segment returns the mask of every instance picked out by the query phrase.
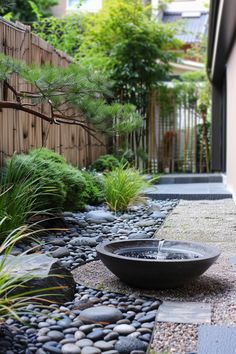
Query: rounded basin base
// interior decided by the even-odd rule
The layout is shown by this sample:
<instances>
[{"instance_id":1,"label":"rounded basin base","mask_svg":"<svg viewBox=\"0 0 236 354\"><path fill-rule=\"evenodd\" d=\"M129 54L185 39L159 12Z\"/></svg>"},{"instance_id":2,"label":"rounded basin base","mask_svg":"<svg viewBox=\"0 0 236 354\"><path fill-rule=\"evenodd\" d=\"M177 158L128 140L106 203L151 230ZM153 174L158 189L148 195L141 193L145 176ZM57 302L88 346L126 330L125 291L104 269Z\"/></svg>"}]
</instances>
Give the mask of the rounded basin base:
<instances>
[{"instance_id":1,"label":"rounded basin base","mask_svg":"<svg viewBox=\"0 0 236 354\"><path fill-rule=\"evenodd\" d=\"M96 249L99 257L107 268L114 274L124 282L134 287L149 289L160 289L173 288L182 286L205 272L215 261L219 257L220 253L216 248L199 243L183 241L165 240L162 246L161 252L168 254L166 259L158 259L157 255L161 240L156 239L130 240L106 242L98 245ZM142 258L142 254L147 255L147 257ZM179 256L183 253L183 259ZM169 255L173 255L172 259ZM173 257L179 257L175 259Z\"/></svg>"}]
</instances>

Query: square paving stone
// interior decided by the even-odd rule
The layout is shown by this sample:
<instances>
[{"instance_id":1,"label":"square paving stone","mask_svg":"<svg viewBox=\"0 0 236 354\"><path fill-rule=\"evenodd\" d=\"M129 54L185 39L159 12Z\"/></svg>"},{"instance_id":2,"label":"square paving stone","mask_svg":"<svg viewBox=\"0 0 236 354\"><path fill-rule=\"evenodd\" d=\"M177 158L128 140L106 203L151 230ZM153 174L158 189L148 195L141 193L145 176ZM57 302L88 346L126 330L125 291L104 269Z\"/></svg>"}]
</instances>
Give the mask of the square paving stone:
<instances>
[{"instance_id":1,"label":"square paving stone","mask_svg":"<svg viewBox=\"0 0 236 354\"><path fill-rule=\"evenodd\" d=\"M232 327L224 325L220 326L200 326L198 332L198 354L236 354L236 326Z\"/></svg>"},{"instance_id":2,"label":"square paving stone","mask_svg":"<svg viewBox=\"0 0 236 354\"><path fill-rule=\"evenodd\" d=\"M234 256L229 259L232 264L235 271L236 271L236 256Z\"/></svg>"},{"instance_id":3,"label":"square paving stone","mask_svg":"<svg viewBox=\"0 0 236 354\"><path fill-rule=\"evenodd\" d=\"M157 314L157 321L162 322L185 323L201 324L202 323L211 323L211 304L192 302L180 302L164 301L159 308Z\"/></svg>"}]
</instances>

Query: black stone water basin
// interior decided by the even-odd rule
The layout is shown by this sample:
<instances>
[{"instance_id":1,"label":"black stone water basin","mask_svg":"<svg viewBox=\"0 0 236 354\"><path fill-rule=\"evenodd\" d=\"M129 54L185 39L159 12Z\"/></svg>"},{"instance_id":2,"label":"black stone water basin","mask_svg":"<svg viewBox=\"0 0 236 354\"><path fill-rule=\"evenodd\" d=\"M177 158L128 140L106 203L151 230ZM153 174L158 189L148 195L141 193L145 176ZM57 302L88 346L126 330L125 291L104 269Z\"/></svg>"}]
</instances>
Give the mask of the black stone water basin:
<instances>
[{"instance_id":1,"label":"black stone water basin","mask_svg":"<svg viewBox=\"0 0 236 354\"><path fill-rule=\"evenodd\" d=\"M107 242L98 245L96 249L99 257L108 269L119 278L126 283L134 287L150 289L158 289L173 288L181 286L204 273L215 261L219 257L220 253L218 249L204 244L184 241L166 240L164 241L156 239L143 239L139 240L131 240Z\"/></svg>"}]
</instances>

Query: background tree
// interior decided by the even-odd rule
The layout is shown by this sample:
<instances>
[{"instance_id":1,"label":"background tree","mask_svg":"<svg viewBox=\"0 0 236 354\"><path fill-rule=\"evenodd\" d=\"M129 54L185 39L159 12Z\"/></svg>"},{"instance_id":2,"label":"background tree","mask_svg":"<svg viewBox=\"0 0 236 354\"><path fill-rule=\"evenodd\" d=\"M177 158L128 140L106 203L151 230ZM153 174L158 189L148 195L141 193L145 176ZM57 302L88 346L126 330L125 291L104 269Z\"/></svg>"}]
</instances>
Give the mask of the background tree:
<instances>
[{"instance_id":1,"label":"background tree","mask_svg":"<svg viewBox=\"0 0 236 354\"><path fill-rule=\"evenodd\" d=\"M0 0L0 16L4 16L10 13L11 15L11 20L14 21L18 20L26 24L31 24L38 19L39 16L44 17L50 16L51 12L51 7L57 5L58 0L39 0L35 1L31 0Z\"/></svg>"},{"instance_id":2,"label":"background tree","mask_svg":"<svg viewBox=\"0 0 236 354\"><path fill-rule=\"evenodd\" d=\"M158 86L161 81L167 79L170 71L170 61L175 60L175 55L174 50L178 48L179 42L174 38L175 28L171 25L162 24L153 19L150 15L150 7L144 5L142 0L105 0L101 11L96 14L91 14L84 17L82 23L84 30L82 34L82 42L76 55L78 60L88 66L92 66L98 70L107 73L110 78L114 81L114 88L116 97L119 102L131 103L135 105L144 118L142 129L135 133L135 137L127 137L125 144L125 148L131 141L136 154L142 152L142 157L146 157L147 147L147 131L146 127L150 118L151 111L150 108L155 98L153 92Z\"/></svg>"},{"instance_id":3,"label":"background tree","mask_svg":"<svg viewBox=\"0 0 236 354\"><path fill-rule=\"evenodd\" d=\"M83 28L81 23L82 21L82 14L73 13L65 16L61 18L57 18L52 16L47 18L41 18L37 21L33 23L32 27L35 34L49 43L56 48L68 54L74 58L81 44Z\"/></svg>"}]
</instances>

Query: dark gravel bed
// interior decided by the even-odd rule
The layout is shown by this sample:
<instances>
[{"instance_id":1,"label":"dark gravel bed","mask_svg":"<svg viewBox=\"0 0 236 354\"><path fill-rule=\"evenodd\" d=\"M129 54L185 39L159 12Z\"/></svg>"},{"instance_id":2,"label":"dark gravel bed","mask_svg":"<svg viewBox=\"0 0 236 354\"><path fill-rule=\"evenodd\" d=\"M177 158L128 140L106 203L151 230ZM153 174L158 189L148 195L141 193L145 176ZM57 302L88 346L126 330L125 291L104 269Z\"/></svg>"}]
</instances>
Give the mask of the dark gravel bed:
<instances>
[{"instance_id":1,"label":"dark gravel bed","mask_svg":"<svg viewBox=\"0 0 236 354\"><path fill-rule=\"evenodd\" d=\"M156 313L161 302L155 298L115 293L108 290L104 291L92 289L78 284L74 302L66 303L62 306L52 303L49 308L37 309L31 304L28 309L33 312L21 316L22 323L11 319L7 319L7 325L10 330L4 334L0 334L0 353L13 354L48 354L52 353L73 354L131 354L144 354L147 350L152 337ZM89 207L85 212L64 214L68 229L63 231L44 236L38 248L42 253L49 253L54 257L59 259L62 264L70 270L97 259L95 248L97 244L105 240L123 240L128 239L151 238L164 221L166 217L178 203L178 200L155 201L148 200L144 206L134 206L125 214L108 212L105 206L99 207ZM96 315L95 307L103 306L95 319L88 321L84 315L83 310L88 309L91 317ZM13 251L14 256L27 249L24 245L15 247ZM114 316L111 320L108 316Z\"/></svg>"},{"instance_id":2,"label":"dark gravel bed","mask_svg":"<svg viewBox=\"0 0 236 354\"><path fill-rule=\"evenodd\" d=\"M147 238L151 238L159 227L162 225L166 217L173 209L178 204L178 200L152 201L148 199L145 205L138 206L134 206L126 213L114 213L107 211L106 206L94 207L89 206L85 212L73 213L65 213L65 221L69 229L61 232L55 232L41 239L41 251L51 253L53 257L58 258L65 267L69 269L73 269L87 262L92 261L97 259L95 248L97 244L103 241ZM25 251L25 246L21 247L17 246L13 251L15 255L19 254ZM36 246L34 243L32 246Z\"/></svg>"},{"instance_id":3,"label":"dark gravel bed","mask_svg":"<svg viewBox=\"0 0 236 354\"><path fill-rule=\"evenodd\" d=\"M137 297L133 295L127 295L104 291L96 290L78 285L74 301L67 303L62 306L53 303L49 308L45 309L36 308L31 304L28 309L37 313L21 316L21 320L24 321L24 325L18 323L11 319L6 321L14 336L13 346L8 350L3 353L10 354L16 353L18 354L29 353L44 354L48 353L79 354L98 354L102 353L111 354L123 353L144 354L148 348L155 322L156 312L161 302L153 298L145 297Z\"/></svg>"}]
</instances>

